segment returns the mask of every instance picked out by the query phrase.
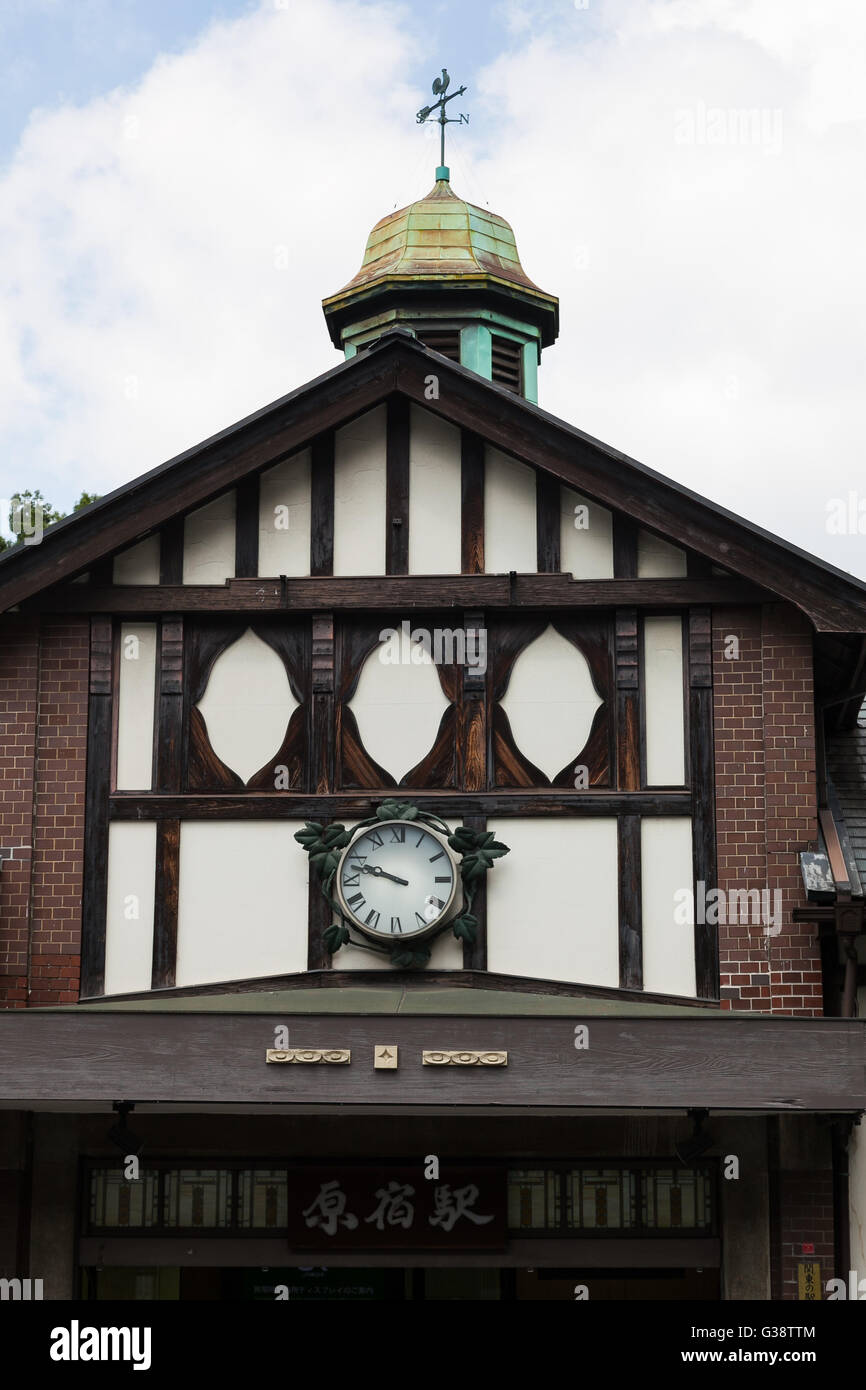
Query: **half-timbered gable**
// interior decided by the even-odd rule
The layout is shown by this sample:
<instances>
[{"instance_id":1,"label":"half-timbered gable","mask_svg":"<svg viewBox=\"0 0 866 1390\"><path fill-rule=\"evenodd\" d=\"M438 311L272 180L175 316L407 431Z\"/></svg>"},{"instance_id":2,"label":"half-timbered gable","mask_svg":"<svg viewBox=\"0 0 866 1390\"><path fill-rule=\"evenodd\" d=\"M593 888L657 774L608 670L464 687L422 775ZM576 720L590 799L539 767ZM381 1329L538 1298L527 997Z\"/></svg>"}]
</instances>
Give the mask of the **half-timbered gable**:
<instances>
[{"instance_id":1,"label":"half-timbered gable","mask_svg":"<svg viewBox=\"0 0 866 1390\"><path fill-rule=\"evenodd\" d=\"M376 225L358 276L323 305L342 364L0 558L0 645L4 674L0 995L8 1007L88 1004L74 1013L108 1047L115 1018L129 1054L108 1098L183 1103L193 1091L214 1108L276 1104L278 1083L235 1066L226 1052L239 996L276 999L310 1056L270 1049L268 1061L340 1062L324 1083L297 1066L292 1104L350 1106L491 1106L481 1080L423 1073L451 1066L446 1034L480 1067L513 1065L508 1077L483 1079L515 1116L575 1108L574 1055L582 1016L599 1021L578 1104L620 1113L585 1142L591 1154L627 1152L627 1111L655 1107L663 1117L648 1163L671 1160L677 1114L712 1109L761 1163L763 1227L753 1230L731 1197L724 1247L714 1177L690 1177L696 1215L676 1259L691 1270L726 1268L727 1289L791 1296L799 1197L828 1181L839 1156L813 1115L850 1116L863 1107L862 1032L855 1016L864 909L862 882L847 871L862 849L858 794L842 767L862 699L866 587L539 408L537 362L558 331L558 303L525 276L508 223L455 198L442 168L433 194ZM381 811L399 817L409 806L429 864L460 845L479 872L431 873L425 910L380 912L363 894L375 877L409 888L391 859L332 876L346 841ZM221 1061L200 1091L188 1059L163 1087L138 1061L149 1026L166 1029L164 1046L212 1048ZM363 1048L394 1041L404 1050L429 1047L402 1091L350 1064ZM543 1225L529 1168L511 1166L511 1227ZM610 1173L581 1207L600 1228L626 1189ZM39 1053L10 1100L55 1102ZM815 1198L819 1248L846 1259L837 1228ZM665 1219L685 1230L680 1184L663 1177ZM85 1056L63 1096L90 1102L94 1082ZM212 1025L181 1013L195 995L212 995ZM312 995L344 989L362 1023ZM416 1013L445 1019L434 1040L423 1018L401 1019L401 986ZM549 1182L564 1192L568 1156L558 1152ZM585 1221L561 1200L548 1224ZM545 1174L543 1126L529 1144ZM720 1012L745 1016L722 1039ZM428 931L440 908L449 930Z\"/></svg>"}]
</instances>

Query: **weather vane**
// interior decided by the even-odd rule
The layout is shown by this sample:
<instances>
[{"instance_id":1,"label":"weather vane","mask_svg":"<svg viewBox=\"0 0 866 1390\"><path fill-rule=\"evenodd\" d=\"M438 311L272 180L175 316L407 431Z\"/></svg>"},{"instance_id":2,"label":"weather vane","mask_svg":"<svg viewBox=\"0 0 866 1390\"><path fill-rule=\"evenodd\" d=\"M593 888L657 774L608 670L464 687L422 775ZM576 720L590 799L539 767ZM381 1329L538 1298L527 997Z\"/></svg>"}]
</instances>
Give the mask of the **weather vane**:
<instances>
[{"instance_id":1,"label":"weather vane","mask_svg":"<svg viewBox=\"0 0 866 1390\"><path fill-rule=\"evenodd\" d=\"M433 112L439 110L439 115L433 118L440 124L440 167L437 171L437 178L449 179L449 172L445 164L445 128L448 123L469 123L469 115L462 114L456 118L448 118L445 113L446 104L454 98L463 94L466 90L465 86L459 87L448 96L444 95L450 83L450 76L444 67L440 76L433 81L432 92L440 99L431 106L423 107L417 114L416 120L420 125L431 118Z\"/></svg>"}]
</instances>

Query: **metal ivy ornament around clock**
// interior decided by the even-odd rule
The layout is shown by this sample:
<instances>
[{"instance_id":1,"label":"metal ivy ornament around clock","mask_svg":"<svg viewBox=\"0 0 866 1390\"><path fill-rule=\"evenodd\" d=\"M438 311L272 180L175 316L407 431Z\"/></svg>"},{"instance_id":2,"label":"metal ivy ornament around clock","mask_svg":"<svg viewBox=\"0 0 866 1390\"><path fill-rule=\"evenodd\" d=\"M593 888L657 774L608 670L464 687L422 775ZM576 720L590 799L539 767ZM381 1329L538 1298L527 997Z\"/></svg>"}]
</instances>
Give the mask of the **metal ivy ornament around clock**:
<instances>
[{"instance_id":1,"label":"metal ivy ornament around clock","mask_svg":"<svg viewBox=\"0 0 866 1390\"><path fill-rule=\"evenodd\" d=\"M388 799L377 808L375 815L349 831L341 824L308 823L294 835L310 856L310 865L320 879L322 891L337 920L324 933L325 946L332 954L345 944L389 955L391 964L399 968L426 966L432 952L426 943L450 925L456 939L470 943L476 939L477 921L470 911L478 883L497 858L509 852L507 846L496 841L493 833L460 826L453 832L445 822L409 803ZM351 937L352 926L366 939Z\"/></svg>"},{"instance_id":2,"label":"metal ivy ornament around clock","mask_svg":"<svg viewBox=\"0 0 866 1390\"><path fill-rule=\"evenodd\" d=\"M417 821L390 820L357 832L340 857L335 880L337 898L344 916L362 932L374 940L396 942L422 939L449 922L463 907L463 894L458 861L442 835Z\"/></svg>"}]
</instances>

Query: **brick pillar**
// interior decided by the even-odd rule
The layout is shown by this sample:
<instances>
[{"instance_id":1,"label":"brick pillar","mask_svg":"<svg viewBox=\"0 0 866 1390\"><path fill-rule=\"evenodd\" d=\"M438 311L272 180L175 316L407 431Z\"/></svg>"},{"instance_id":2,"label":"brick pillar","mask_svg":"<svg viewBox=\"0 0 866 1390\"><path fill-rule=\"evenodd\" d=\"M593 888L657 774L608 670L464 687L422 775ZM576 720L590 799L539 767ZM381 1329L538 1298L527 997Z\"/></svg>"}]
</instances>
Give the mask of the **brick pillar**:
<instances>
[{"instance_id":1,"label":"brick pillar","mask_svg":"<svg viewBox=\"0 0 866 1390\"><path fill-rule=\"evenodd\" d=\"M719 922L721 1007L820 1017L823 1011L820 959L815 928L791 921L791 910L803 897L798 854L817 834L812 636L808 623L794 608L782 603L756 608L715 610L713 622L713 658L718 866L718 887L723 890L730 918L730 892L770 894L762 903L774 914L778 889L782 931L760 920L730 920Z\"/></svg>"},{"instance_id":2,"label":"brick pillar","mask_svg":"<svg viewBox=\"0 0 866 1390\"><path fill-rule=\"evenodd\" d=\"M28 915L30 890L38 666L38 619L26 619L11 615L0 619L0 796L0 849L11 854L0 866L0 1008L22 1008L26 1006L28 975Z\"/></svg>"},{"instance_id":3,"label":"brick pillar","mask_svg":"<svg viewBox=\"0 0 866 1390\"><path fill-rule=\"evenodd\" d=\"M39 1005L77 1002L79 992L81 937L81 917L89 659L89 638L87 622L78 618L49 618L43 624L36 790L36 831L34 851L30 1004Z\"/></svg>"}]
</instances>

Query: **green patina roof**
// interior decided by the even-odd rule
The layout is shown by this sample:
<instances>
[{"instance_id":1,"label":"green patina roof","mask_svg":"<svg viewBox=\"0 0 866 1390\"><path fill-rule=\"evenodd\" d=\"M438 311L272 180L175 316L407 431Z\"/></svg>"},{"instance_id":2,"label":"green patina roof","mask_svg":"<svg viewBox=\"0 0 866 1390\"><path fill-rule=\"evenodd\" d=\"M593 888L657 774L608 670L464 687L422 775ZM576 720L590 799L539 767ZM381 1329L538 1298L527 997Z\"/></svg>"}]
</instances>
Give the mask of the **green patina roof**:
<instances>
[{"instance_id":1,"label":"green patina roof","mask_svg":"<svg viewBox=\"0 0 866 1390\"><path fill-rule=\"evenodd\" d=\"M463 988L380 986L360 986L329 989L303 989L208 995L160 997L158 993L135 999L64 1005L26 1011L30 1014L38 1012L142 1012L305 1014L377 1015L472 1015L494 1017L536 1016L599 1017L736 1017L709 1004L705 1010L694 1006L656 1003L637 1004L629 1000L568 996Z\"/></svg>"},{"instance_id":2,"label":"green patina roof","mask_svg":"<svg viewBox=\"0 0 866 1390\"><path fill-rule=\"evenodd\" d=\"M426 197L381 219L370 232L361 269L343 289L323 301L326 313L358 292L391 281L438 281L480 277L516 286L556 305L556 298L540 290L526 274L521 265L512 228L503 217L457 198L446 179L440 179Z\"/></svg>"}]
</instances>

